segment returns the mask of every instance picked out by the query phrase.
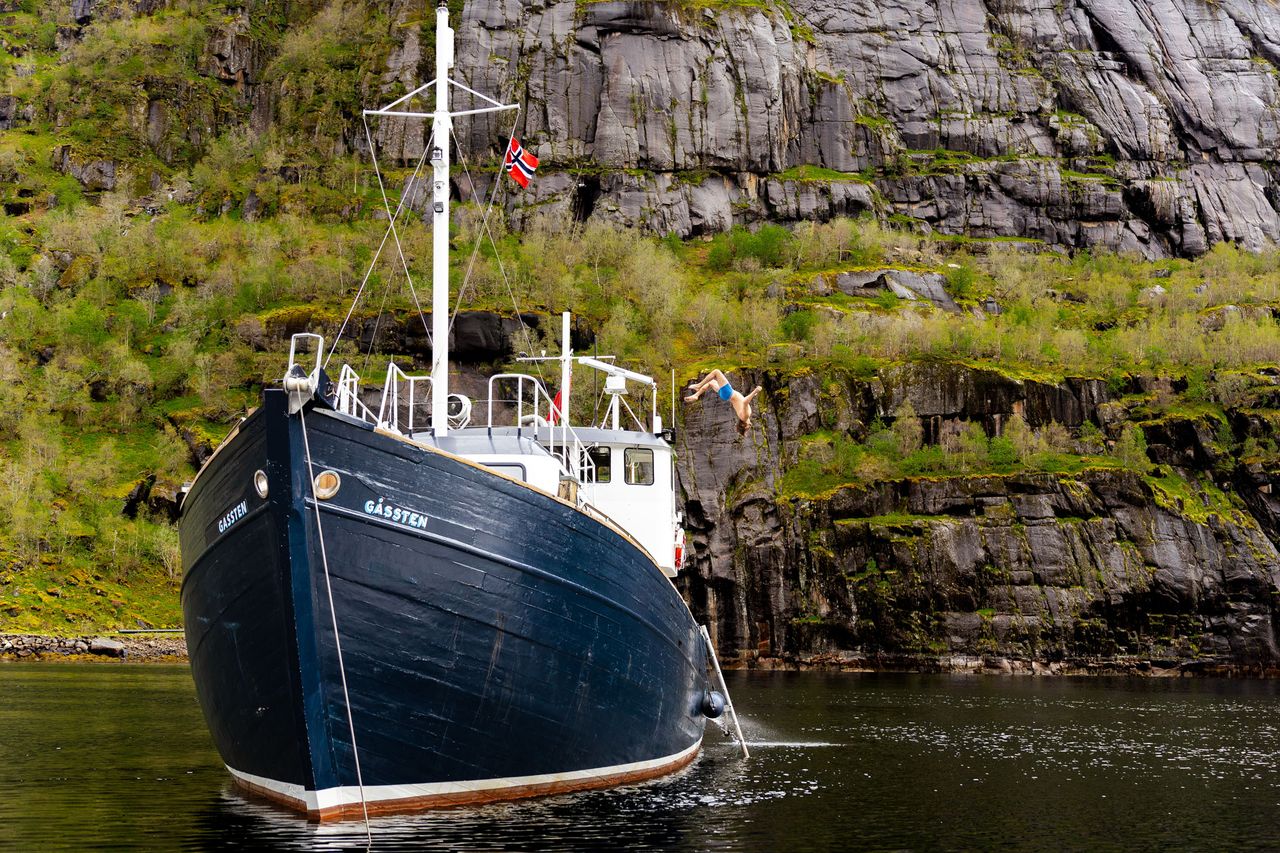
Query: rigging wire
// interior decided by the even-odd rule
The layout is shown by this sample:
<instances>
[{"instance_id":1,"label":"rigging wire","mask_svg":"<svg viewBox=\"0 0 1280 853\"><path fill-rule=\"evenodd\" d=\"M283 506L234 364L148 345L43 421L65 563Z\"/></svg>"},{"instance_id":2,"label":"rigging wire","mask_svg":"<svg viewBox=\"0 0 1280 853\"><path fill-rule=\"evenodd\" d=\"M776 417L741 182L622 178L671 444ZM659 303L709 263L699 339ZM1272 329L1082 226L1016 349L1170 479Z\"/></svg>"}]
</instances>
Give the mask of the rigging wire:
<instances>
[{"instance_id":1,"label":"rigging wire","mask_svg":"<svg viewBox=\"0 0 1280 853\"><path fill-rule=\"evenodd\" d=\"M372 335L370 339L370 343L361 367L360 375L364 375L368 368L374 348L376 344L381 322L385 311L385 306L388 300L391 290L391 283L389 280L384 289L383 297L376 317Z\"/></svg>"},{"instance_id":2,"label":"rigging wire","mask_svg":"<svg viewBox=\"0 0 1280 853\"><path fill-rule=\"evenodd\" d=\"M407 191L403 194L393 214L390 210L383 192L384 206L390 216L389 226L369 264L356 295L325 359L323 367L327 368L328 362L332 357L361 298L371 275L390 236L395 221L401 214L410 195ZM412 186L418 175L434 141L434 132L429 138L428 142L410 180L409 186ZM370 155L376 169L377 159L376 150L371 148ZM366 138L369 138L367 120L365 119ZM430 330L427 329L428 339L431 343Z\"/></svg>"},{"instance_id":3,"label":"rigging wire","mask_svg":"<svg viewBox=\"0 0 1280 853\"><path fill-rule=\"evenodd\" d=\"M390 217L389 228L384 234L381 242L370 263L355 297L326 357L323 367L327 368L329 359L333 356L336 346L341 339L354 311L362 296L365 287L371 274L392 231L392 227L403 209L407 199L412 195L409 191L417 179L423 164L435 141L434 126L411 178L405 193L401 197L396 210ZM411 279L409 278L410 291L419 314L423 321L429 344L434 348L431 331L427 323ZM370 148L370 157L376 172L378 169L376 150L373 145L366 115L362 115L362 121ZM498 91L503 90L513 75L517 64L513 62L507 66L497 86ZM420 89L393 102L392 106L400 103L409 97L434 85L433 81ZM379 172L378 178L380 189L382 193L385 209L391 214ZM527 344L532 351L532 345L528 330L525 327L517 309L517 318L521 320L521 325L525 332ZM478 93L468 87L451 80L450 81L474 95ZM514 138L515 126L513 122L511 138ZM449 329L452 330L452 317ZM510 139L507 144L509 149ZM517 108L517 120L519 114ZM407 265L406 276L408 277ZM501 177L500 171L498 177ZM403 252L401 256L403 261Z\"/></svg>"},{"instance_id":4,"label":"rigging wire","mask_svg":"<svg viewBox=\"0 0 1280 853\"><path fill-rule=\"evenodd\" d=\"M477 232L476 238L450 318L451 331L463 297L469 283L483 238L487 230L487 223L501 184L502 167L500 166L482 217L481 227ZM456 134L451 127L451 135L458 154L458 159L471 186L475 187L475 182L470 173L469 166ZM507 143L504 149L503 162L514 138L515 129L519 119L519 110L517 109ZM495 244L495 255L497 249Z\"/></svg>"},{"instance_id":5,"label":"rigging wire","mask_svg":"<svg viewBox=\"0 0 1280 853\"><path fill-rule=\"evenodd\" d=\"M413 301L433 350L435 344L407 264L396 223L412 195L422 167L435 141L434 129L395 210L391 209L367 117L362 115L362 122L383 204L390 217L387 230L371 262L325 361L326 366L349 323L389 237L393 238ZM481 225L449 319L448 331L452 332L463 297L470 282L482 241L487 236L494 251L494 257L529 352L533 353L534 345L531 331L527 325L489 224L489 220L501 186L502 169L500 165L495 177L494 184L482 216ZM451 125L450 134L466 177L474 188L475 183L457 137ZM375 323L374 334L362 370L367 369L390 288L389 283ZM503 152L503 160L514 139L520 112L518 107ZM547 383L540 363L535 361L534 366L543 385Z\"/></svg>"},{"instance_id":6,"label":"rigging wire","mask_svg":"<svg viewBox=\"0 0 1280 853\"><path fill-rule=\"evenodd\" d=\"M462 293L469 281L481 243L483 234L477 233L476 241L469 259L463 281L460 285L458 298L450 318L450 329L451 331L460 304ZM502 166L500 165L496 174L496 179L482 218L482 222L487 233L487 220L497 196L502 174ZM467 161L451 122L450 130L458 157L467 178L473 188L475 184L470 173ZM505 163L506 152L509 151L519 120L521 109L517 104L506 146L503 150L501 163ZM517 64L513 62L507 65L501 79L496 86L496 91L503 91ZM456 85L473 95L481 96L475 90L449 79ZM517 319L521 318L517 307ZM494 244L495 256L498 248ZM525 326L521 320L521 327ZM526 328L526 339L528 333Z\"/></svg>"},{"instance_id":7,"label":"rigging wire","mask_svg":"<svg viewBox=\"0 0 1280 853\"><path fill-rule=\"evenodd\" d=\"M434 350L434 342L431 338L431 333L417 296L395 224L395 217L391 217L389 225L411 294L430 343ZM367 117L362 114L362 122L370 149L372 162L385 209L390 216L390 207L368 124ZM420 169L434 141L434 128L428 143L424 148L417 167L400 199L399 207L403 208L406 198L412 198L413 187Z\"/></svg>"},{"instance_id":8,"label":"rigging wire","mask_svg":"<svg viewBox=\"0 0 1280 853\"><path fill-rule=\"evenodd\" d=\"M534 349L531 332L523 320L522 312L501 258L501 254L488 223L490 215L502 182L502 167L500 166L496 174L489 201L482 216L481 225L450 318L449 328L452 330L466 288L469 282L482 240L487 236L494 251L494 256L525 340L526 349L532 356ZM474 187L475 183L471 176L466 158L456 135L451 128L451 132L460 163L469 182ZM514 138L521 110L517 109L503 154L502 164ZM533 364L541 382L545 387L546 381L540 361Z\"/></svg>"}]
</instances>

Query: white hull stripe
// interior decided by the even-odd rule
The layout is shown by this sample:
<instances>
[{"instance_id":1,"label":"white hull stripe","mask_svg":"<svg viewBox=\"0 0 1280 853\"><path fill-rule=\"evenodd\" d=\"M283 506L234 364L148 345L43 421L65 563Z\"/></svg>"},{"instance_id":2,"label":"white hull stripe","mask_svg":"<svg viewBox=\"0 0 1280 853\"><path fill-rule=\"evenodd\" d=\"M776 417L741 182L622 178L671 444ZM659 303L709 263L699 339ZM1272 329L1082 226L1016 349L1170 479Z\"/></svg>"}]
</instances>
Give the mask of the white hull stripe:
<instances>
[{"instance_id":1,"label":"white hull stripe","mask_svg":"<svg viewBox=\"0 0 1280 853\"><path fill-rule=\"evenodd\" d=\"M373 803L436 798L464 798L470 794L489 793L501 795L503 789L574 787L574 783L588 782L595 779L640 773L679 763L691 758L701 745L701 738L688 748L670 756L638 762L570 772L464 781L392 785L366 785L363 790L366 803ZM303 786L246 773L227 766L227 770L237 779L251 787L274 793L305 807L309 814L361 803L361 789L357 786L340 786L316 791L306 790Z\"/></svg>"}]
</instances>

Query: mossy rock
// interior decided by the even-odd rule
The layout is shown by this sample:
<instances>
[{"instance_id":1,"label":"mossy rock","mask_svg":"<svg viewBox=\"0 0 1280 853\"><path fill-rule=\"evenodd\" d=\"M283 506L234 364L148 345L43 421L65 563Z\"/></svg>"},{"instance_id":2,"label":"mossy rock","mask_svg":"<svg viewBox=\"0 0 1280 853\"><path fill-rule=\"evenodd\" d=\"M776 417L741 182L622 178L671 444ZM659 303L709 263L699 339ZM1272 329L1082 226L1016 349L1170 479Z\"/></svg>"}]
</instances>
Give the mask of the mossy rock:
<instances>
[{"instance_id":1,"label":"mossy rock","mask_svg":"<svg viewBox=\"0 0 1280 853\"><path fill-rule=\"evenodd\" d=\"M278 338L287 338L295 334L320 330L326 331L336 326L343 319L335 312L311 305L294 305L276 308L257 315L268 335Z\"/></svg>"}]
</instances>

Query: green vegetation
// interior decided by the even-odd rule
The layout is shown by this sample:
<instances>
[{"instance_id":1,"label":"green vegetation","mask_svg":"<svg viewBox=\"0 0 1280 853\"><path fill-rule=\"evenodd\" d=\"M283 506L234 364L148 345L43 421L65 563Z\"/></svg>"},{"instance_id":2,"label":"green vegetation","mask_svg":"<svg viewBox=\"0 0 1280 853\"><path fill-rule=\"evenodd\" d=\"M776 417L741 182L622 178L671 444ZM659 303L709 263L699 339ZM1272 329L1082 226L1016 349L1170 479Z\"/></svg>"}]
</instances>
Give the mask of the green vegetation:
<instances>
[{"instance_id":1,"label":"green vegetation","mask_svg":"<svg viewBox=\"0 0 1280 853\"><path fill-rule=\"evenodd\" d=\"M1203 523L1211 516L1216 516L1246 527L1256 527L1256 522L1244 509L1243 504L1237 496L1224 492L1208 481L1200 478L1189 479L1168 466L1159 466L1151 469L1145 481L1151 488L1157 503L1166 509Z\"/></svg>"},{"instance_id":2,"label":"green vegetation","mask_svg":"<svg viewBox=\"0 0 1280 853\"><path fill-rule=\"evenodd\" d=\"M1 458L11 511L0 525L0 553L9 567L0 579L4 628L49 628L50 588L58 588L56 610L69 612L68 630L103 624L176 622L177 543L163 519L122 517L124 494L148 475L174 485L193 474L186 443L214 445L280 368L288 333L308 328L332 336L385 226L366 214L342 223L286 211L251 222L173 202L155 216L140 213L125 193L107 193L69 210L59 205L0 220L10 250L0 258L4 418L8 437ZM1043 379L1082 374L1109 377L1121 388L1135 372L1187 377L1184 393L1135 397L1130 405L1136 418L1209 417L1222 424L1221 407L1251 400L1254 371L1280 356L1280 339L1271 316L1280 258L1220 247L1199 261L1164 264L1163 294L1151 290L1151 265L1110 255L1063 256L994 249L974 257L953 245L858 220L734 230L703 243L640 238L599 222L584 226L540 215L517 234L496 223L501 270L493 246L482 244L466 286L465 302L480 307L548 311L568 306L599 331L599 346L661 374L673 366L687 374L724 362L783 371L816 368L865 377L902 362L960 362ZM888 479L1040 471L1074 475L1090 467L1149 468L1140 430L1130 426L1110 448L1092 424L1074 436L1055 424L1033 431L1015 417L996 438L971 423L923 445L918 418L906 406L858 435L819 433L803 441L801 457L781 478L783 495L818 495L836 486ZM901 256L943 272L950 290L967 305L995 298L1003 313L951 314L890 296L872 301L812 294L804 283L833 269L892 267ZM412 299L396 266L382 263L371 278L358 317L384 309L405 320L413 316ZM1192 516L1231 508L1169 477L1149 479L1171 507ZM479 211L463 205L455 219L455 281L462 282L479 226ZM407 222L400 234L414 277L424 282L430 257L428 230L421 223ZM1252 438L1239 449L1252 458L1273 459L1278 451L1267 439ZM1258 308L1214 314L1222 304Z\"/></svg>"},{"instance_id":3,"label":"green vegetation","mask_svg":"<svg viewBox=\"0 0 1280 853\"><path fill-rule=\"evenodd\" d=\"M866 486L882 481L918 477L970 476L987 474L1006 475L1027 470L1074 476L1089 468L1127 468L1144 473L1149 467L1140 431L1130 426L1110 453L1096 451L1083 440L1074 438L1060 424L1052 423L1039 430L1031 430L1019 415L1012 416L999 437L988 437L980 425L972 421L947 431L936 445L922 445L920 420L908 403L898 409L890 425L874 420L861 443L841 434L818 432L802 438L800 458L785 472L780 490L783 495L813 497L845 485Z\"/></svg>"},{"instance_id":4,"label":"green vegetation","mask_svg":"<svg viewBox=\"0 0 1280 853\"><path fill-rule=\"evenodd\" d=\"M355 151L359 109L383 91L389 21L382 7L331 0L261 3L247 19L233 7L195 2L169 4L155 15L105 13L58 49L59 27L72 28L67 5L23 0L5 33L4 89L22 108L15 128L0 132L0 487L0 630L86 631L101 627L176 624L179 558L175 534L161 507L124 515L127 496L153 477L159 494L193 477L195 454L214 447L281 371L289 333L312 329L332 339L385 232L380 184ZM583 224L529 205L518 230L497 213L482 230L481 209L467 203L453 217L455 301L502 312L574 310L600 347L658 376L675 367L682 381L711 366L761 369L779 380L811 372L865 382L910 362L988 367L1015 378L1099 377L1113 385L1120 417L1153 427L1175 417L1204 421L1224 453L1256 465L1280 461L1280 449L1268 435L1233 436L1224 411L1248 405L1280 426L1262 369L1280 360L1280 252L1249 254L1222 244L1200 260L1152 263L1106 253L1056 254L1031 241L919 235L912 222L866 219L736 228L707 240L651 239L595 219ZM1092 423L1072 433L1053 423L1033 430L1015 417L994 437L974 423L949 426L926 444L920 418L906 404L879 421L839 428L828 410L779 484L783 495L817 495L837 486L895 478L1048 472L1071 476L1094 466L1135 470L1167 506L1195 518L1239 511L1225 493L1164 467L1153 474L1139 425L1105 435ZM842 273L885 269L941 274L962 311L953 314L885 292L850 297L831 284ZM385 252L363 289L355 320L416 323L415 299L394 256ZM250 131L255 108L242 84L207 48L214 37L253 42L259 82L277 95L271 127ZM428 229L415 214L402 221L397 234L422 299L432 254ZM989 162L957 151L911 151L897 165L906 172L948 174ZM801 37L806 27L790 7L753 0L687 0L685 10L762 9L780 14ZM871 176L805 165L775 176L794 181L865 181ZM395 163L382 175L393 207L413 164ZM376 363L347 339L338 354L368 374ZM1106 158L1093 158L1071 183L1106 180ZM1138 392L1131 376L1167 378L1161 390ZM887 121L867 113L857 123L889 133ZM393 25L419 27L429 62L430 21ZM706 176L694 168L680 178L695 183ZM556 346L534 338L528 350Z\"/></svg>"},{"instance_id":5,"label":"green vegetation","mask_svg":"<svg viewBox=\"0 0 1280 853\"><path fill-rule=\"evenodd\" d=\"M724 271L735 265L740 267L751 262L761 267L780 268L787 263L787 251L792 240L790 230L778 225L767 224L754 231L738 226L726 233L717 235L713 240L707 256L707 265L713 270Z\"/></svg>"},{"instance_id":6,"label":"green vegetation","mask_svg":"<svg viewBox=\"0 0 1280 853\"><path fill-rule=\"evenodd\" d=\"M1073 258L1049 252L1030 253L990 246L982 258L954 257L951 242L886 231L869 224L860 231L858 246L880 248L880 263L907 255L944 272L956 298L980 304L991 298L1000 312L997 316L949 315L934 311L873 311L867 306L852 309L841 297L793 292L807 306L830 305L813 331L813 354L825 357L837 352L856 352L885 361L920 360L987 364L1046 378L1063 376L1063 364L1075 375L1118 376L1133 373L1176 375L1207 371L1226 375L1273 363L1280 357L1280 330L1271 314L1280 299L1280 252L1253 255L1221 243L1200 260L1153 264L1111 254L1077 253ZM861 262L873 267L875 251L862 250Z\"/></svg>"},{"instance_id":7,"label":"green vegetation","mask_svg":"<svg viewBox=\"0 0 1280 853\"><path fill-rule=\"evenodd\" d=\"M786 180L802 182L850 182L865 183L869 182L869 176L860 172L841 172L833 169L807 164L792 167L780 173L776 177L782 180Z\"/></svg>"}]
</instances>

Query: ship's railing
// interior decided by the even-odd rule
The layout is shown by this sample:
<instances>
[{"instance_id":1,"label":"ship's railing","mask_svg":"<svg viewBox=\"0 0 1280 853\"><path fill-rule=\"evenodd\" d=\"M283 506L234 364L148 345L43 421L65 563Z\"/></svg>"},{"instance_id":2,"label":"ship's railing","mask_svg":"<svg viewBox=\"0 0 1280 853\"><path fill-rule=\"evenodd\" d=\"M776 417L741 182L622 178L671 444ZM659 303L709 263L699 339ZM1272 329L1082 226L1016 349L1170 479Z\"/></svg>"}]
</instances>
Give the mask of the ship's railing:
<instances>
[{"instance_id":1,"label":"ship's railing","mask_svg":"<svg viewBox=\"0 0 1280 853\"><path fill-rule=\"evenodd\" d=\"M494 427L494 402L515 404L516 416L515 421L517 426L537 425L546 425L554 403L539 380L527 374L509 373L496 374L489 379L486 421L489 428ZM514 398L500 398L495 396L495 385L501 382L507 382L515 380L516 389ZM527 400L528 396L525 392L526 382L533 390L532 400ZM544 410L541 404L545 399L546 405Z\"/></svg>"},{"instance_id":2,"label":"ship's railing","mask_svg":"<svg viewBox=\"0 0 1280 853\"><path fill-rule=\"evenodd\" d=\"M429 406L431 398L431 376L412 376L405 373L394 363L389 363L381 401L376 423L385 428L408 435L417 430L426 429L429 424L429 414L426 419L427 423L415 423L416 405L426 400ZM407 404L405 422L402 427L400 411L402 398ZM401 395L401 385L406 387L406 393ZM425 391L419 391L420 386L425 386Z\"/></svg>"},{"instance_id":3,"label":"ship's railing","mask_svg":"<svg viewBox=\"0 0 1280 853\"><path fill-rule=\"evenodd\" d=\"M343 413L374 424L378 424L378 416L360 399L359 392L360 377L350 365L344 363L336 387L335 409Z\"/></svg>"},{"instance_id":4,"label":"ship's railing","mask_svg":"<svg viewBox=\"0 0 1280 853\"><path fill-rule=\"evenodd\" d=\"M381 428L395 431L407 436L426 429L430 422L430 413L419 411L429 405L431 397L431 376L410 376L392 362L388 367L378 412L374 412L360 397L360 377L350 365L344 364L338 380L334 385L334 407L340 412L362 420ZM471 400L460 394L450 394L448 402L448 415L451 429L461 429L469 425L472 409Z\"/></svg>"},{"instance_id":5,"label":"ship's railing","mask_svg":"<svg viewBox=\"0 0 1280 853\"><path fill-rule=\"evenodd\" d=\"M560 460L564 472L583 483L594 482L596 474L595 467L586 446L567 422L567 413L557 412L555 403L540 380L526 374L508 373L493 375L489 380L486 421L489 428L494 428L494 403L515 404L515 426L520 429L532 426L535 436L541 437L543 428L549 431L546 449ZM514 382L516 387L514 400L495 396L495 385ZM560 424L551 424L551 418L554 411ZM531 401L526 393L526 382L531 391Z\"/></svg>"}]
</instances>

